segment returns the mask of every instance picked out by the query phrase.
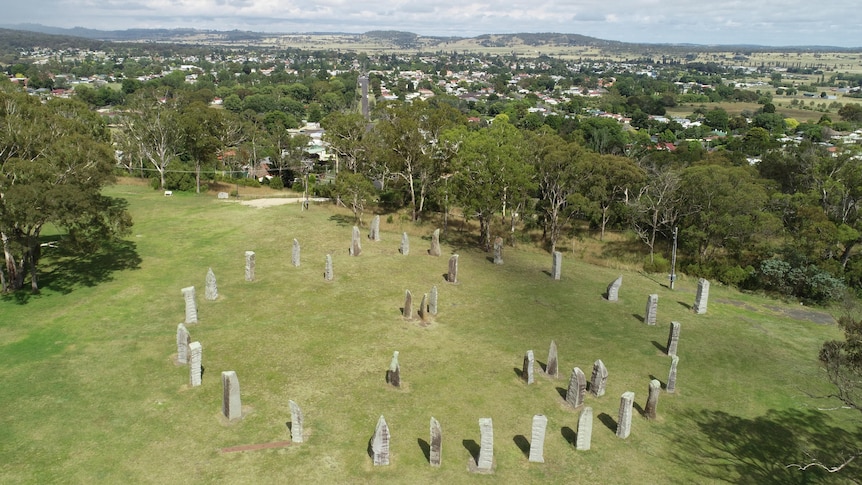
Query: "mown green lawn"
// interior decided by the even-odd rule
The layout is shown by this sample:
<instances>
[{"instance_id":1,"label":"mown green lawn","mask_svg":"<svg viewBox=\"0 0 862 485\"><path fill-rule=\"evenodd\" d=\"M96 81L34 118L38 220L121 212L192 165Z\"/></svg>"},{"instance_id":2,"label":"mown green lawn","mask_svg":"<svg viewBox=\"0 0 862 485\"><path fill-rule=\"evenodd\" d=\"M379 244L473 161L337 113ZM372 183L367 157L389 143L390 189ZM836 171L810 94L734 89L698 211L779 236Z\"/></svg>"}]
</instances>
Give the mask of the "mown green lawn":
<instances>
[{"instance_id":1,"label":"mown green lawn","mask_svg":"<svg viewBox=\"0 0 862 485\"><path fill-rule=\"evenodd\" d=\"M442 258L427 256L432 225L416 226L383 217L382 242L363 241L362 256L348 257L352 219L346 211L323 204L303 213L298 204L257 209L207 196L176 193L169 199L147 188L117 184L106 193L128 199L135 223L132 234L111 253L58 262L47 250L40 295L18 294L0 298L0 482L7 483L638 483L809 483L837 481L812 469L804 473L784 466L804 460L807 449L833 455L862 436L850 411L817 411L836 403L809 397L829 392L816 358L822 341L841 337L838 327L789 318L783 304L712 285L708 314L692 314L696 280L683 278L671 292L663 277L624 271L619 303L604 302L602 295L619 270L585 264L574 251L564 254L562 281L550 279L551 256L532 247L506 248L504 266L493 265L485 252L445 243ZM661 395L656 422L635 414L629 439L614 436L620 395L634 390L637 409L644 407L650 377L666 382L670 359L663 353L671 320L682 322L677 393ZM606 396L586 399L595 416L591 451L574 451L578 413L562 399L573 366L590 375L594 360L602 358L610 373ZM203 344L203 386L189 388L188 368L174 364L176 326L185 317L180 288L196 286L200 323L188 326L192 338ZM466 471L472 447L479 442L478 418L494 419L495 474L477 476ZM552 338L559 347L561 378L554 380L541 375L529 387L518 377L525 352L532 349L543 365ZM305 415L306 443L281 448L225 453L222 448L289 440L289 399L298 402ZM406 288L414 293L414 306L436 284L439 290L439 315L428 325L404 321L400 313ZM242 393L244 419L230 424L221 416L221 371L236 370ZM391 466L374 468L366 450L379 415L384 415L391 429ZM523 444L535 413L548 416L544 464L529 463ZM432 415L443 427L443 465L431 469L424 452ZM400 351L403 389L388 387L384 377L393 351ZM645 326L641 320L648 293L659 293L658 326ZM459 284L448 284L443 277L451 253L460 253ZM219 300L204 300L205 275L210 266L218 279ZM256 251L256 281L244 281L244 251ZM324 257L333 254L335 281L323 281ZM302 245L302 266L290 265L293 238ZM398 254L401 230L411 233L409 256Z\"/></svg>"}]
</instances>

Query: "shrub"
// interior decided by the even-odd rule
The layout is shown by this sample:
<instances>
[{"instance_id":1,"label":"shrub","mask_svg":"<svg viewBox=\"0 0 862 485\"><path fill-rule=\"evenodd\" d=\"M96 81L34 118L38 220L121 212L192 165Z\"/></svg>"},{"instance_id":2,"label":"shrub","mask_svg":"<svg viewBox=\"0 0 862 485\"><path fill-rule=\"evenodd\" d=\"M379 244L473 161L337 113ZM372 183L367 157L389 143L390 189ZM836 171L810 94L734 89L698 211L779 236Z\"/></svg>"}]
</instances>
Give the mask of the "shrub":
<instances>
[{"instance_id":1,"label":"shrub","mask_svg":"<svg viewBox=\"0 0 862 485\"><path fill-rule=\"evenodd\" d=\"M282 177L275 176L277 177L273 177L269 182L269 187L275 190L280 190L284 188L284 184L281 178Z\"/></svg>"},{"instance_id":2,"label":"shrub","mask_svg":"<svg viewBox=\"0 0 862 485\"><path fill-rule=\"evenodd\" d=\"M658 254L654 254L652 259L652 261L648 255L644 261L643 266L643 270L648 273L669 273L670 269L670 262L662 256Z\"/></svg>"}]
</instances>

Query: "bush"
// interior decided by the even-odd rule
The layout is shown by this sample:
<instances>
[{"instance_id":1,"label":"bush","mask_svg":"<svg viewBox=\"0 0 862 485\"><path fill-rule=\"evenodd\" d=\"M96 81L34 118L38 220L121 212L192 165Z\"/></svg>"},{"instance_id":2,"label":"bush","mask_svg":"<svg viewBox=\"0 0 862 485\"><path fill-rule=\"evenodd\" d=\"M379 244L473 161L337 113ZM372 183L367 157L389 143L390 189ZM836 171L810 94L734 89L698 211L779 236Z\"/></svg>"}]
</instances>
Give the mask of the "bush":
<instances>
[{"instance_id":1,"label":"bush","mask_svg":"<svg viewBox=\"0 0 862 485\"><path fill-rule=\"evenodd\" d=\"M643 270L648 273L669 273L670 269L670 262L662 256L658 254L654 254L651 261L649 255L644 261L643 266Z\"/></svg>"},{"instance_id":2,"label":"bush","mask_svg":"<svg viewBox=\"0 0 862 485\"><path fill-rule=\"evenodd\" d=\"M276 190L280 190L284 188L284 184L281 178L277 176L272 178L269 182L269 184L270 188Z\"/></svg>"},{"instance_id":3,"label":"bush","mask_svg":"<svg viewBox=\"0 0 862 485\"><path fill-rule=\"evenodd\" d=\"M787 296L792 296L811 303L823 304L840 299L844 293L845 289L844 283L827 271L811 264L794 267L788 262L773 258L761 262L760 267L757 273L759 281L764 289L777 292Z\"/></svg>"}]
</instances>

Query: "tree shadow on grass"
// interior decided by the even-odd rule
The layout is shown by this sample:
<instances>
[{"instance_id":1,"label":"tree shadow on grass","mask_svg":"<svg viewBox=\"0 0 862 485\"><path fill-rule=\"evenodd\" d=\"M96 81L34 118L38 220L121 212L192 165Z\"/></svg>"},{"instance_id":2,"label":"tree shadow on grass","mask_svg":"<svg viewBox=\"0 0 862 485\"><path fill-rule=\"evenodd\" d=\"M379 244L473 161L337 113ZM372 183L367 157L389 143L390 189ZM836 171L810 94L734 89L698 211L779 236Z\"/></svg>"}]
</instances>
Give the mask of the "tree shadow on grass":
<instances>
[{"instance_id":1,"label":"tree shadow on grass","mask_svg":"<svg viewBox=\"0 0 862 485\"><path fill-rule=\"evenodd\" d=\"M104 282L111 281L115 272L132 269L139 269L142 260L137 251L136 242L120 240L105 243L95 251L74 250L65 246L61 240L58 246L45 252L37 274L40 289L48 290L67 295L79 287L92 287ZM4 301L13 301L19 304L27 304L33 295L29 288L1 296Z\"/></svg>"},{"instance_id":2,"label":"tree shadow on grass","mask_svg":"<svg viewBox=\"0 0 862 485\"><path fill-rule=\"evenodd\" d=\"M777 484L834 483L842 478L859 477L862 472L862 464L853 462L839 473L833 475L813 466L803 471L796 467L787 467L791 464L808 464L816 458L827 465L839 465L852 453L858 451L862 442L862 429L850 430L831 425L828 413L812 410L769 410L766 415L750 419L731 415L721 411L684 412L680 425L685 432L675 432L674 436L678 443L671 455L673 460L707 479L738 483Z\"/></svg>"},{"instance_id":3,"label":"tree shadow on grass","mask_svg":"<svg viewBox=\"0 0 862 485\"><path fill-rule=\"evenodd\" d=\"M329 220L334 222L338 225L344 227L351 227L355 225L359 226L358 222L356 221L354 217L346 215L340 214L334 214L329 217Z\"/></svg>"}]
</instances>

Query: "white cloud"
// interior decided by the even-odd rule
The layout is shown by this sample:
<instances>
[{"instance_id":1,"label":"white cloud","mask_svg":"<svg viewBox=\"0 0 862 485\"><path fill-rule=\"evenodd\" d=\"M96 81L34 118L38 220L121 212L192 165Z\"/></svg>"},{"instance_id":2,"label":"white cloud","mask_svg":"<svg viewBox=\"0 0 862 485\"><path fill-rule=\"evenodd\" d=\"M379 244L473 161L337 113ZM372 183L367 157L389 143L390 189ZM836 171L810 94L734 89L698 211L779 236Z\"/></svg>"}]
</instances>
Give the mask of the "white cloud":
<instances>
[{"instance_id":1,"label":"white cloud","mask_svg":"<svg viewBox=\"0 0 862 485\"><path fill-rule=\"evenodd\" d=\"M858 29L856 0L825 0L816 4L804 3L799 0L777 0L714 2L683 0L582 0L577 3L565 0L483 0L479 2L411 0L378 1L358 0L176 0L47 0L35 8L26 2L11 2L3 8L3 24L36 23L60 27L78 26L109 30L133 28L158 28L187 27L228 30L232 29L283 32L337 31L358 32L380 29L409 31L421 34L473 36L486 33L540 32L576 33L605 39L632 42L733 44L862 46L862 30Z\"/></svg>"}]
</instances>

